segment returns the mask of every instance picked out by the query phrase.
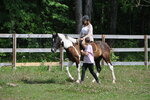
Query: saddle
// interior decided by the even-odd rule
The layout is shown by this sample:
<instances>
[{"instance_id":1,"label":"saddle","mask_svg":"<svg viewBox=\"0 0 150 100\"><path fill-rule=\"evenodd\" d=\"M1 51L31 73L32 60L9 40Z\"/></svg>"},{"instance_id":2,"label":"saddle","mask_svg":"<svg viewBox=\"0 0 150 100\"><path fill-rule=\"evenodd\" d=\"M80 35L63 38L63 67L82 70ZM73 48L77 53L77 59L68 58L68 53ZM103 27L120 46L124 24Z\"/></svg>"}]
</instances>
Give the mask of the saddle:
<instances>
[{"instance_id":1,"label":"saddle","mask_svg":"<svg viewBox=\"0 0 150 100\"><path fill-rule=\"evenodd\" d=\"M93 49L93 52L95 56L97 55L98 56L102 54L102 52L101 48L99 48L97 44L94 42L92 42L90 43Z\"/></svg>"},{"instance_id":2,"label":"saddle","mask_svg":"<svg viewBox=\"0 0 150 100\"><path fill-rule=\"evenodd\" d=\"M92 45L93 51L93 53L97 52L98 48L96 44L93 42L91 42L90 45Z\"/></svg>"},{"instance_id":3,"label":"saddle","mask_svg":"<svg viewBox=\"0 0 150 100\"><path fill-rule=\"evenodd\" d=\"M98 56L102 55L102 50L96 42L91 42L90 45L92 46L94 55L95 58L100 57ZM82 49L84 49L81 44L80 42L79 46L80 44L80 49L84 50ZM82 61L83 60L83 56L81 56Z\"/></svg>"}]
</instances>

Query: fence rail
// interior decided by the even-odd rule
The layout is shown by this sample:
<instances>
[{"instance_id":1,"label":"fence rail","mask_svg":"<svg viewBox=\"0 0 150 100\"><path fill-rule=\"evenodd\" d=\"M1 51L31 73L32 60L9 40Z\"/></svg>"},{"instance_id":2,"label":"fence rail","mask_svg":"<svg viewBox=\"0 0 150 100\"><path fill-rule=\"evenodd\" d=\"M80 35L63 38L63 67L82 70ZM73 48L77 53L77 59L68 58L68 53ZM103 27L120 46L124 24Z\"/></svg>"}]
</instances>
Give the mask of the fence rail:
<instances>
[{"instance_id":1,"label":"fence rail","mask_svg":"<svg viewBox=\"0 0 150 100\"><path fill-rule=\"evenodd\" d=\"M150 35L93 35L94 39L103 39L101 40L105 41L105 39L140 39L144 40L144 48L112 48L112 51L115 52L144 52L145 56L145 58L143 62L113 62L114 65L148 65L146 66L150 65L150 62L148 62L148 53L150 50L150 48L148 48L148 39L150 39ZM52 35L50 34L11 34L1 33L0 36L0 38L12 38L13 40L13 48L0 48L0 53L13 53L13 66L16 67L16 54L20 52L33 52L31 53L38 52L51 52L51 49L49 48L17 48L16 46L17 42L17 38L52 38ZM58 50L57 52L61 52L61 59L60 57L61 61L61 66L63 66L63 52L66 52L62 49L60 49L60 51ZM77 38L80 37L76 34L69 34L67 35L75 38ZM12 63L0 63L0 66L8 65L12 65ZM65 61L64 64L66 64Z\"/></svg>"},{"instance_id":2,"label":"fence rail","mask_svg":"<svg viewBox=\"0 0 150 100\"><path fill-rule=\"evenodd\" d=\"M28 52L32 53L39 52L51 52L51 48L18 48L17 47L16 52L20 53L18 52ZM112 48L112 52L144 52L144 48ZM12 49L13 48L0 48L0 52L3 53L9 53L13 52ZM150 51L150 48L148 48L148 51ZM57 50L57 52L60 52L60 50ZM64 52L66 51L64 50L63 50Z\"/></svg>"},{"instance_id":3,"label":"fence rail","mask_svg":"<svg viewBox=\"0 0 150 100\"><path fill-rule=\"evenodd\" d=\"M105 38L108 39L144 39L144 35L105 35ZM52 34L16 34L16 38L52 38ZM2 33L4 34L0 33L0 38L12 38L13 36L13 34L6 34ZM67 34L67 35L72 37L76 38L80 37L76 34ZM93 37L96 39L101 39L102 37L102 35L94 35ZM147 35L147 38L150 39L150 35Z\"/></svg>"},{"instance_id":4,"label":"fence rail","mask_svg":"<svg viewBox=\"0 0 150 100\"><path fill-rule=\"evenodd\" d=\"M16 63L16 66L20 67L21 66L38 66L42 65L49 66L47 65L52 66L58 66L61 64L58 62L51 62L53 63L49 62L44 63L42 62L30 62L26 63ZM127 66L132 65L130 66L135 65L145 65L145 63L143 62L113 62L111 63L115 66L117 65L121 66L119 65L123 66ZM12 63L0 63L0 67L3 66L12 66ZM64 62L63 65L67 65L68 62ZM150 62L148 62L148 65L150 65ZM105 62L104 65L107 65ZM61 68L63 68L62 66ZM74 64L75 66L75 63Z\"/></svg>"}]
</instances>

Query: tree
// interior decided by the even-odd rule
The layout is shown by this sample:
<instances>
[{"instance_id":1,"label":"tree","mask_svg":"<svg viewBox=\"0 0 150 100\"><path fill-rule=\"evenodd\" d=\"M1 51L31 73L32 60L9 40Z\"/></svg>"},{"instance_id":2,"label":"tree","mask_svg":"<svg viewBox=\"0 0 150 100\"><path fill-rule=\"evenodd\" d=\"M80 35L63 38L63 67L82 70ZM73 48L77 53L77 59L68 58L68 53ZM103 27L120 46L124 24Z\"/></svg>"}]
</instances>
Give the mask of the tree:
<instances>
[{"instance_id":1,"label":"tree","mask_svg":"<svg viewBox=\"0 0 150 100\"><path fill-rule=\"evenodd\" d=\"M84 11L84 15L88 15L91 20L92 17L92 9L93 11L92 4L92 0L85 0L85 6Z\"/></svg>"},{"instance_id":2,"label":"tree","mask_svg":"<svg viewBox=\"0 0 150 100\"><path fill-rule=\"evenodd\" d=\"M79 34L81 29L82 23L82 0L75 0L75 12L76 26L76 33Z\"/></svg>"},{"instance_id":3,"label":"tree","mask_svg":"<svg viewBox=\"0 0 150 100\"><path fill-rule=\"evenodd\" d=\"M116 0L112 0L111 3L111 13L110 17L111 15L110 28L110 34L116 34L116 30L117 18L117 1Z\"/></svg>"}]
</instances>

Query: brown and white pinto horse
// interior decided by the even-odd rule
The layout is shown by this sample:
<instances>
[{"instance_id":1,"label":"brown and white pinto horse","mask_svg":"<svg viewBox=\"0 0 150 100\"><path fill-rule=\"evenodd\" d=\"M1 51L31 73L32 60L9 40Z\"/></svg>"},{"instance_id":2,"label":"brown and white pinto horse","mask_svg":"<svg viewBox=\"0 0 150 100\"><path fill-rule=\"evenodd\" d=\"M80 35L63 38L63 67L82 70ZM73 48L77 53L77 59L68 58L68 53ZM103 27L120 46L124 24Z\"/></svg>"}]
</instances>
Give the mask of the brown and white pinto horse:
<instances>
[{"instance_id":1,"label":"brown and white pinto horse","mask_svg":"<svg viewBox=\"0 0 150 100\"><path fill-rule=\"evenodd\" d=\"M66 70L70 79L74 80L74 79L70 73L69 71L69 67L71 67L73 63L76 63L78 75L78 80L75 82L80 82L81 77L80 76L80 60L81 56L79 44L77 40L78 39L75 39L66 35L62 34L58 34L60 33L56 34L53 34L52 39L53 39L52 46L52 52L56 52L57 49L59 49L60 45L63 45L66 51L67 55L67 56L69 59L68 65L66 66ZM97 75L98 77L101 70L100 61L103 58L106 63L108 64L110 69L112 73L112 77L113 81L111 82L115 83L116 79L114 72L114 69L111 63L110 58L110 48L107 44L107 43L101 41L97 41L92 43L91 44L93 48L94 54L94 58L97 71ZM93 82L95 81L94 79Z\"/></svg>"}]
</instances>

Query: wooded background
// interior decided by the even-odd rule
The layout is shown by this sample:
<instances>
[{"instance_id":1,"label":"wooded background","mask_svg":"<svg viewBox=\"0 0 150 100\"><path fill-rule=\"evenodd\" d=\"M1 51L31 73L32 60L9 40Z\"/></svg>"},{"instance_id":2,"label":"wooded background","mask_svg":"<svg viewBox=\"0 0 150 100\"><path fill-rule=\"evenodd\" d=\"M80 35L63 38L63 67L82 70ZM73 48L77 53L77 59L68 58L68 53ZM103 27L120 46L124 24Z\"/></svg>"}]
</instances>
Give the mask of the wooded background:
<instances>
[{"instance_id":1,"label":"wooded background","mask_svg":"<svg viewBox=\"0 0 150 100\"><path fill-rule=\"evenodd\" d=\"M29 34L49 34L56 33L75 34L79 34L81 28L82 20L82 16L86 14L91 18L91 22L93 26L94 30L94 34L119 34L121 35L126 34L131 35L150 34L150 0L0 0L0 33L6 33ZM51 39L18 39L17 48L36 48L51 47ZM45 61L56 60L53 56L57 56L60 54L50 54L44 53L38 54L34 53L34 54L19 53L17 58L19 62L38 61ZM105 40L111 47L135 47L133 48L140 47L144 47L144 40ZM144 58L144 53L117 53L113 54L116 59L114 60L129 61L138 61L136 60L142 61ZM12 48L12 39L0 39L0 48ZM0 61L7 61L11 60L12 54L8 53L0 53ZM150 59L150 54L149 57Z\"/></svg>"}]
</instances>

